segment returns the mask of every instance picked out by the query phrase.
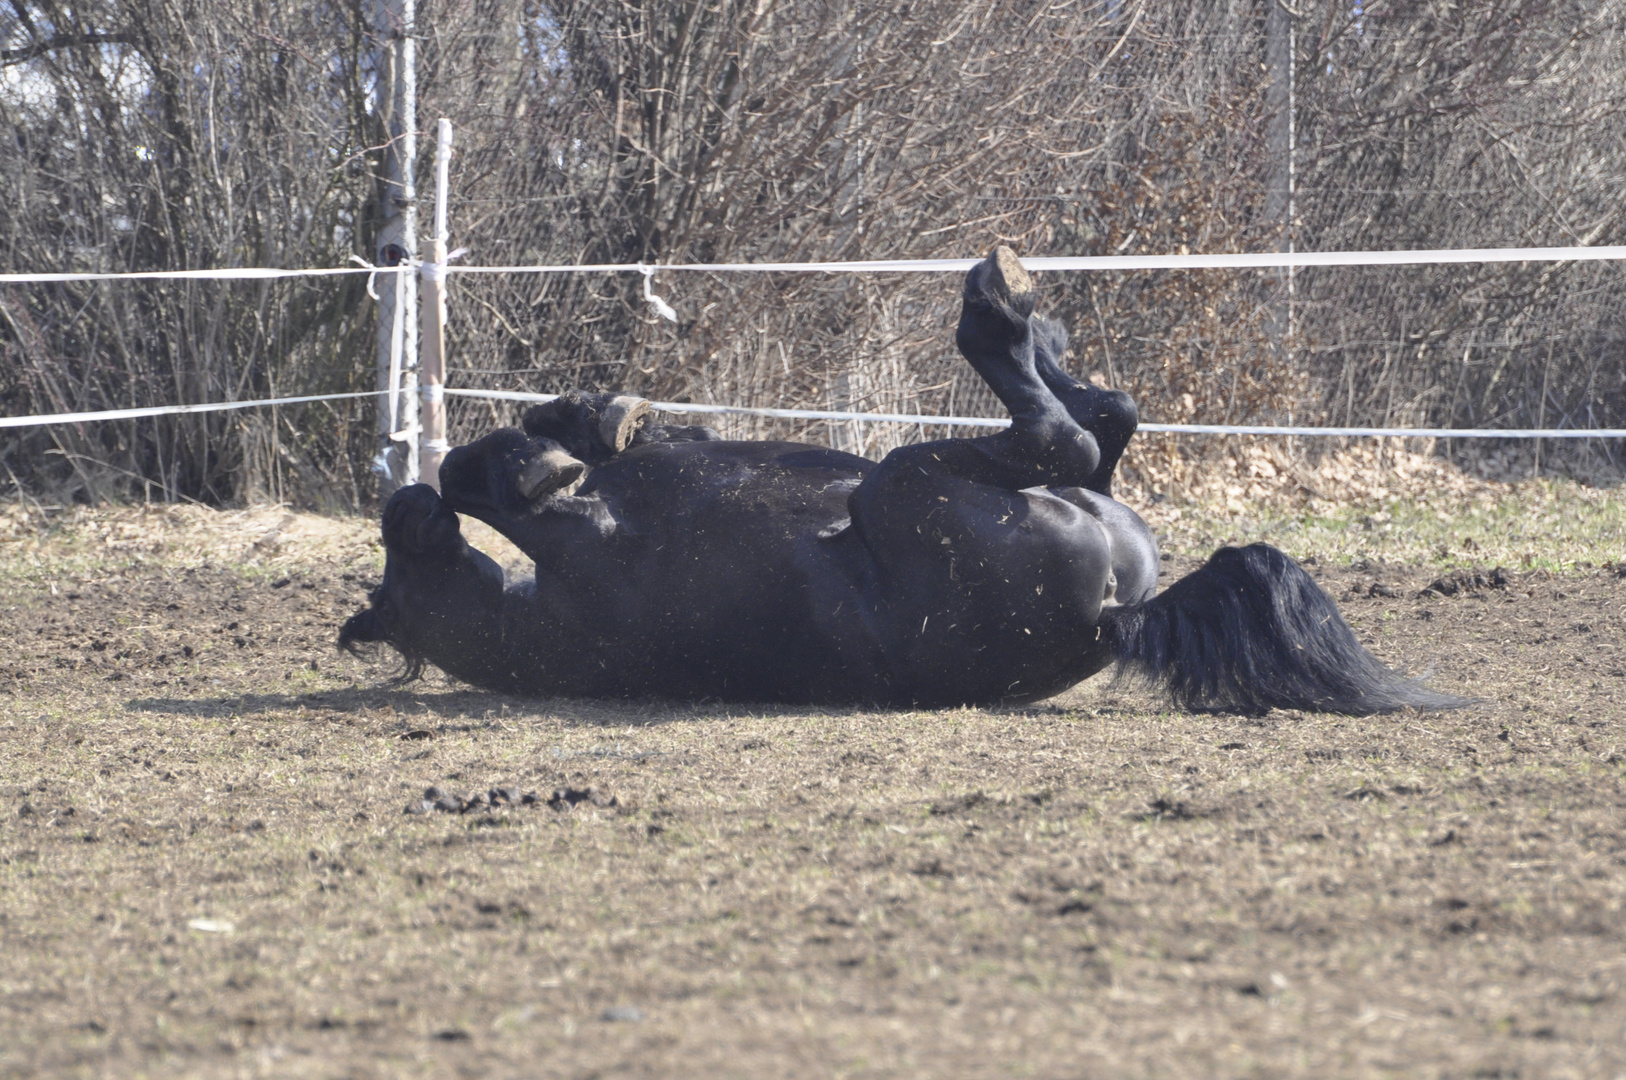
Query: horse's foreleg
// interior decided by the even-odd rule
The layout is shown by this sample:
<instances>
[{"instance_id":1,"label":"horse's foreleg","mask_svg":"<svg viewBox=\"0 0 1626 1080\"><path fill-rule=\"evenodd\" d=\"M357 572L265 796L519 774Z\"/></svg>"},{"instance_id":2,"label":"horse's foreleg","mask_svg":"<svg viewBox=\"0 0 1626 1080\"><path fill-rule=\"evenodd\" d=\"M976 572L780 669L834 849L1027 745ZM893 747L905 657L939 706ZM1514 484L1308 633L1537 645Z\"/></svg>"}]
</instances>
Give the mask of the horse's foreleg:
<instances>
[{"instance_id":1,"label":"horse's foreleg","mask_svg":"<svg viewBox=\"0 0 1626 1080\"><path fill-rule=\"evenodd\" d=\"M450 508L487 523L540 564L556 556L569 538L580 535L607 536L615 525L602 501L563 494L584 475L586 466L549 437L529 437L519 429L505 428L451 451L442 464L440 474L442 497Z\"/></svg>"},{"instance_id":2,"label":"horse's foreleg","mask_svg":"<svg viewBox=\"0 0 1626 1080\"><path fill-rule=\"evenodd\" d=\"M472 443L452 449L440 466L441 493L451 509L485 520L490 515L531 513L539 502L583 479L587 466L552 438L528 436L517 428L502 428Z\"/></svg>"},{"instance_id":3,"label":"horse's foreleg","mask_svg":"<svg viewBox=\"0 0 1626 1080\"><path fill-rule=\"evenodd\" d=\"M585 393L572 389L551 401L534 406L525 413L522 422L526 435L555 440L575 457L592 464L600 463L627 449L644 427L651 408L647 400L629 395Z\"/></svg>"}]
</instances>

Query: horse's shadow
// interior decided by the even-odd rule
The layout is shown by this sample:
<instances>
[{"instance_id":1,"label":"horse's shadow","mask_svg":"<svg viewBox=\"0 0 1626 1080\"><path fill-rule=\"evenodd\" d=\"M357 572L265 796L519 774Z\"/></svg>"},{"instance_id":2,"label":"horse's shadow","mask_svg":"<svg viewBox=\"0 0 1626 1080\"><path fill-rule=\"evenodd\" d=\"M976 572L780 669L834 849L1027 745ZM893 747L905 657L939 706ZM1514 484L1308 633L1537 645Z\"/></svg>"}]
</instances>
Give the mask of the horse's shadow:
<instances>
[{"instance_id":1,"label":"horse's shadow","mask_svg":"<svg viewBox=\"0 0 1626 1080\"><path fill-rule=\"evenodd\" d=\"M465 687L386 687L353 687L302 693L239 693L196 698L170 697L134 698L123 703L127 712L164 714L195 719L229 719L255 715L292 714L308 721L364 716L401 738L423 738L472 730L501 730L526 721L557 720L571 727L628 728L701 721L758 719L773 716L844 716L877 710L849 707L796 706L764 703L689 702L657 699L524 698Z\"/></svg>"},{"instance_id":2,"label":"horse's shadow","mask_svg":"<svg viewBox=\"0 0 1626 1080\"><path fill-rule=\"evenodd\" d=\"M126 711L164 714L201 719L218 719L279 713L370 715L380 712L393 713L401 719L480 720L491 714L513 713L518 706L535 706L542 703L523 703L496 693L456 689L425 692L395 687L354 687L301 693L231 693L205 697L153 697L129 699L124 704Z\"/></svg>"}]
</instances>

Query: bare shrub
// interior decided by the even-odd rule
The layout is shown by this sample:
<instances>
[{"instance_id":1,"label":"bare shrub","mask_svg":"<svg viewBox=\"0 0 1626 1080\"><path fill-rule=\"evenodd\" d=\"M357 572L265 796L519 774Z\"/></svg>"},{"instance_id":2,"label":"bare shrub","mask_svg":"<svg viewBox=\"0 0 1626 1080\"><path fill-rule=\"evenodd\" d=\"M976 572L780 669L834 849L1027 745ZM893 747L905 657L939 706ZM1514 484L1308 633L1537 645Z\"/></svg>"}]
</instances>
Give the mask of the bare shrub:
<instances>
[{"instance_id":1,"label":"bare shrub","mask_svg":"<svg viewBox=\"0 0 1626 1080\"><path fill-rule=\"evenodd\" d=\"M1269 192L1281 172L1262 0L971 5L958 1L663 4L604 0L428 0L419 7L419 117L457 123L452 231L480 264L801 260L975 255L1002 241L1027 254L1312 249L1618 242L1622 3L1525 3L1307 3L1294 8L1298 185L1292 224ZM0 248L6 269L128 270L236 265L333 266L373 249L383 136L375 106L376 50L365 5L274 8L243 0L188 6L148 0L0 3L0 110L10 146L0 157ZM1621 422L1626 411L1619 274L1612 266L1539 266L1298 271L1290 306L1285 275L1250 271L1049 275L1045 304L1073 330L1072 371L1130 389L1150 420L1587 425ZM651 313L638 274L455 277L449 344L452 385L541 391L616 387L667 400L993 416L999 407L951 351L956 279L937 275L666 274L653 285L680 313L676 326ZM296 282L13 286L0 291L0 403L14 414L372 388L372 307L358 278ZM26 430L0 438L0 458L22 481L71 499L136 494L226 502L262 497L351 506L370 498L371 403L339 405ZM872 455L942 428L724 418L728 434L806 436ZM1129 459L1130 480L1155 490L1180 485L1230 442L1146 438ZM455 440L512 417L506 406L460 400L452 411Z\"/></svg>"},{"instance_id":2,"label":"bare shrub","mask_svg":"<svg viewBox=\"0 0 1626 1080\"><path fill-rule=\"evenodd\" d=\"M333 35L332 9L229 3L192 7L150 1L73 5L12 2L0 32L26 54L0 105L10 147L0 158L0 233L7 269L90 271L332 265L344 262L366 209L364 43L353 34ZM0 347L6 356L0 390L15 411L46 412L244 399L290 393L367 389L358 358L370 316L359 278L286 283L124 282L15 287L0 294ZM318 504L353 505L360 493L350 463L360 450L359 407L315 407L258 414L228 413L34 429L0 444L0 455L62 498L98 499L130 491L217 501L290 494Z\"/></svg>"},{"instance_id":3,"label":"bare shrub","mask_svg":"<svg viewBox=\"0 0 1626 1080\"><path fill-rule=\"evenodd\" d=\"M1299 234L1306 249L1384 249L1616 244L1623 242L1622 116L1626 85L1620 75L1623 5L1505 0L1469 5L1406 0L1375 6L1360 20L1344 5L1328 5L1305 19L1300 53L1302 142ZM1298 274L1308 345L1306 359L1322 418L1335 423L1456 425L1465 427L1618 426L1626 416L1626 330L1618 265L1551 263L1371 270L1315 269ZM1618 445L1570 443L1567 463L1582 469L1620 465ZM1444 448L1457 454L1509 449L1455 445Z\"/></svg>"},{"instance_id":4,"label":"bare shrub","mask_svg":"<svg viewBox=\"0 0 1626 1080\"><path fill-rule=\"evenodd\" d=\"M518 78L500 128L463 154L458 219L481 221L472 243L485 261L772 261L967 256L1002 241L1034 253L1235 249L1274 239L1280 225L1259 220L1260 97L1254 20L1218 6L1181 12L1114 4L994 9L929 0L905 5L710 5L686 17L632 3L556 3L516 54L535 58L552 95L525 98ZM682 315L674 328L648 311L637 278L460 279L459 354L481 356L482 376L505 387L617 386L667 400L997 416L999 406L951 352L958 280L893 274L859 277L661 275L656 284ZM1290 412L1298 389L1260 335L1262 289L1257 275L1164 275L1100 279L1055 275L1047 305L1073 324L1079 373L1093 369L1147 399L1157 414L1259 416ZM834 423L826 436L839 446L873 455L926 433L891 425ZM527 162L529 203L503 200L501 159ZM786 430L789 425L728 418L722 426L741 436ZM490 420L490 407L478 405L465 431Z\"/></svg>"}]
</instances>

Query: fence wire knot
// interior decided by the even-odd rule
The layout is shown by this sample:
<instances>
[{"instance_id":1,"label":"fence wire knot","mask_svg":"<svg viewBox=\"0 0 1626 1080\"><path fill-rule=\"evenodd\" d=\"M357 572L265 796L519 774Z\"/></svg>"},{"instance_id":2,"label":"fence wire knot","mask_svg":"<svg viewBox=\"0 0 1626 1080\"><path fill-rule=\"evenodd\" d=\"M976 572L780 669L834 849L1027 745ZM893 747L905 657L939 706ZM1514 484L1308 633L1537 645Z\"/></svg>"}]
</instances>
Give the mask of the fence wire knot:
<instances>
[{"instance_id":1,"label":"fence wire knot","mask_svg":"<svg viewBox=\"0 0 1626 1080\"><path fill-rule=\"evenodd\" d=\"M380 268L373 263L356 254L351 254L350 261L370 271L366 279L366 292L374 302L380 302L381 298L374 288L375 279Z\"/></svg>"},{"instance_id":2,"label":"fence wire knot","mask_svg":"<svg viewBox=\"0 0 1626 1080\"><path fill-rule=\"evenodd\" d=\"M674 323L678 321L677 312L661 297L653 293L651 288L652 280L656 268L639 262L637 269L643 276L643 296L659 316Z\"/></svg>"},{"instance_id":3,"label":"fence wire knot","mask_svg":"<svg viewBox=\"0 0 1626 1080\"><path fill-rule=\"evenodd\" d=\"M447 270L447 264L468 254L468 249L464 247L450 252L442 262L424 261L418 264L423 279L427 282L441 283L445 281Z\"/></svg>"}]
</instances>

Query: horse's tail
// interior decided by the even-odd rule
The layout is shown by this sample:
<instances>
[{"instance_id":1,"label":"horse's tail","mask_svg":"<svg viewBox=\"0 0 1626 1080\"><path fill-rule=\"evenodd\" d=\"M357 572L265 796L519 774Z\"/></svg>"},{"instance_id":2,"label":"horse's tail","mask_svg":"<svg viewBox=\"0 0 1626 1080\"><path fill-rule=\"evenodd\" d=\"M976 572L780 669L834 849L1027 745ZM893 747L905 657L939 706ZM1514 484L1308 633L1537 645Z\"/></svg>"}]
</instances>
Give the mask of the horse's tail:
<instances>
[{"instance_id":1,"label":"horse's tail","mask_svg":"<svg viewBox=\"0 0 1626 1080\"><path fill-rule=\"evenodd\" d=\"M1137 676L1164 689L1186 709L1254 713L1276 707L1362 715L1405 708L1438 709L1464 706L1471 700L1435 692L1390 670L1363 648L1331 599L1293 559L1269 545L1255 544L1243 548L1222 547L1201 567L1147 602L1104 609L1100 623L1118 661L1120 675Z\"/></svg>"}]
</instances>

